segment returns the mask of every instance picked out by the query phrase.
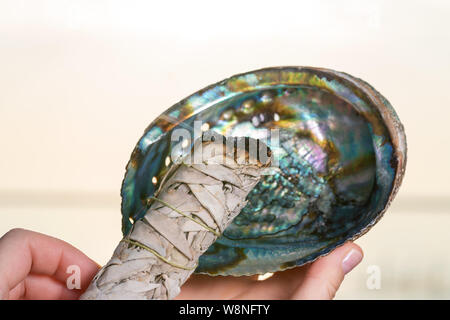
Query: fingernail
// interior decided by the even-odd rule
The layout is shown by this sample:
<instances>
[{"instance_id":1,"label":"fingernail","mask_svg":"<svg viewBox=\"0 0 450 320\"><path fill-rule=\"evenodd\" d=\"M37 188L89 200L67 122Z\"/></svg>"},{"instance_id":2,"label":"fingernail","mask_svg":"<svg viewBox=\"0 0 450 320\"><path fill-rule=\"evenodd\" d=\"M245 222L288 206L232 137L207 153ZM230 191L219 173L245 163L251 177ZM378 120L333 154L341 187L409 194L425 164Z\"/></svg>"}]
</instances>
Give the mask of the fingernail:
<instances>
[{"instance_id":1,"label":"fingernail","mask_svg":"<svg viewBox=\"0 0 450 320\"><path fill-rule=\"evenodd\" d=\"M345 275L349 272L360 263L363 257L359 250L352 249L345 257L342 262L342 267Z\"/></svg>"}]
</instances>

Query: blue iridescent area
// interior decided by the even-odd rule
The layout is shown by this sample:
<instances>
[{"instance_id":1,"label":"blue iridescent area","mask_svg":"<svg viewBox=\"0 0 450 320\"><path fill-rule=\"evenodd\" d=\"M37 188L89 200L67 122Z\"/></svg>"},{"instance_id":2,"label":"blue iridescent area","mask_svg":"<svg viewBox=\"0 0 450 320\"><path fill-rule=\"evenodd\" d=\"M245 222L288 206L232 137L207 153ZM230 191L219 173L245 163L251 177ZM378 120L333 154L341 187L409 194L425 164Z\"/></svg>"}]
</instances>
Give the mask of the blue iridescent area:
<instances>
[{"instance_id":1,"label":"blue iridescent area","mask_svg":"<svg viewBox=\"0 0 450 320\"><path fill-rule=\"evenodd\" d=\"M240 275L270 272L284 269L309 262L347 241L363 233L380 218L401 180L405 164L406 148L404 133L396 115L388 101L366 83L346 74L324 69L287 67L265 69L235 76L197 92L169 109L149 126L133 152L122 187L123 233L128 232L132 222L143 217L147 210L146 199L152 195L171 164L168 160L180 141L171 141L171 133L181 128L193 135L194 121L201 121L209 128L224 135L245 136L264 140L279 160L271 175L264 176L248 196L248 204L217 241L201 258L197 272L226 275ZM277 129L277 144L271 144L274 133L271 129Z\"/></svg>"}]
</instances>

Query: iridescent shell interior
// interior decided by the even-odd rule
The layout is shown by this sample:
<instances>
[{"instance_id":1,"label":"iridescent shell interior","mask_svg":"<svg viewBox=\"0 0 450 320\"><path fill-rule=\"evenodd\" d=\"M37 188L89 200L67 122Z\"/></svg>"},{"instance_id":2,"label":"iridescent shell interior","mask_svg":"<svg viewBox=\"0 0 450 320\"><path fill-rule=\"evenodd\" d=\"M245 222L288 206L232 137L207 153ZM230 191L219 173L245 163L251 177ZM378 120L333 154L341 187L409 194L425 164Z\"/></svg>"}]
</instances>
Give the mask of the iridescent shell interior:
<instances>
[{"instance_id":1,"label":"iridescent shell interior","mask_svg":"<svg viewBox=\"0 0 450 320\"><path fill-rule=\"evenodd\" d=\"M274 174L265 176L249 195L247 205L212 247L201 257L197 272L225 275L245 275L277 271L305 264L329 252L346 241L357 238L379 220L400 186L406 162L406 142L403 128L389 102L366 83L345 73L324 69L301 67L282 67L264 69L234 76L204 89L176 104L151 123L133 151L122 187L123 232L128 233L132 223L143 216L146 210L146 199L152 195L171 164L168 159L177 142L171 142L171 131L181 127L193 133L194 121L201 120L206 127L224 135L245 136L264 140L278 157L278 164ZM267 129L278 129L278 143L271 145L273 131Z\"/></svg>"}]
</instances>

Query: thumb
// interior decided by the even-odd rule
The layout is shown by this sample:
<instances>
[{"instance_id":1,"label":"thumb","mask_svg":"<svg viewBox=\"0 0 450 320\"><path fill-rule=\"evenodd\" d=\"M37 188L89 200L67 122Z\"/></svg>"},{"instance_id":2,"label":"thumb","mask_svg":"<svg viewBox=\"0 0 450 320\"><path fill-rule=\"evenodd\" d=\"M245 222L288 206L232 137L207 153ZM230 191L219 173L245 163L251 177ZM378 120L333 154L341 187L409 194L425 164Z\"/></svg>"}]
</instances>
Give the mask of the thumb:
<instances>
[{"instance_id":1,"label":"thumb","mask_svg":"<svg viewBox=\"0 0 450 320\"><path fill-rule=\"evenodd\" d=\"M354 267L360 263L363 257L362 249L357 245L351 242L349 242L336 249L326 256L319 259L310 265L301 284L295 291L291 298L294 299L333 299L344 278L345 274L351 271Z\"/></svg>"}]
</instances>

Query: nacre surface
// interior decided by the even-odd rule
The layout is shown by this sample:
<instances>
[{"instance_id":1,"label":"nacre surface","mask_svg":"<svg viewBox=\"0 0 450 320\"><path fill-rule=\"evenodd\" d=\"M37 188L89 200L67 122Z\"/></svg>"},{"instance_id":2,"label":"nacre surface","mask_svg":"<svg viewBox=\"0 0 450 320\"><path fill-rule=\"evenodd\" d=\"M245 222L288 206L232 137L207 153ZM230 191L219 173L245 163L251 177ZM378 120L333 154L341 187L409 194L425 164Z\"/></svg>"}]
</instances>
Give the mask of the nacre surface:
<instances>
[{"instance_id":1,"label":"nacre surface","mask_svg":"<svg viewBox=\"0 0 450 320\"><path fill-rule=\"evenodd\" d=\"M406 163L406 141L403 128L395 112L387 100L366 82L344 73L326 69L303 67L279 67L258 70L234 76L203 89L176 104L151 123L133 151L121 190L122 200L123 232L127 234L133 222L145 215L147 198L152 196L171 164L170 156L176 143L170 140L173 130L183 128L192 133L195 121L201 121L207 128L224 135L241 136L263 139L278 157L278 164L274 174L265 176L247 197L248 204L219 239L201 256L197 272L225 275L240 275L271 272L305 264L329 252L346 241L357 237L364 233L380 219L400 186ZM270 145L273 132L269 129L277 129L278 143Z\"/></svg>"}]
</instances>

